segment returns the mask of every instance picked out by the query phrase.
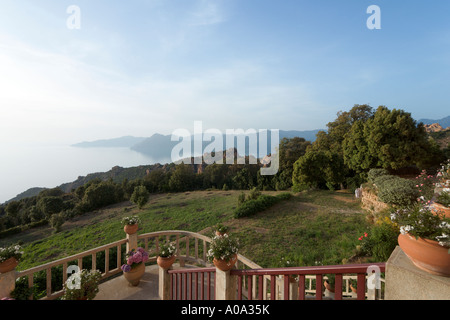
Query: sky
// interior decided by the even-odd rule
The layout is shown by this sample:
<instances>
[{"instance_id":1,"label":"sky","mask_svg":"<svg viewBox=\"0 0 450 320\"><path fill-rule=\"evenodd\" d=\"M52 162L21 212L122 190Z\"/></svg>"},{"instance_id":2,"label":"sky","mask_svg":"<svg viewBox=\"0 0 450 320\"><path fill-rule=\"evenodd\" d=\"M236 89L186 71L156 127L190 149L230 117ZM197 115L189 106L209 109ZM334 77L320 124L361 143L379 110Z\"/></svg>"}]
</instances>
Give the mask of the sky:
<instances>
[{"instance_id":1,"label":"sky","mask_svg":"<svg viewBox=\"0 0 450 320\"><path fill-rule=\"evenodd\" d=\"M155 133L171 134L175 129L184 128L193 131L194 121L202 121L204 129L213 128L223 130L236 128L249 129L312 130L326 128L326 123L335 120L337 112L349 110L356 104L369 104L375 108L381 105L410 112L415 119L440 119L450 115L450 1L360 0L144 0L122 1L100 0L0 0L0 143L36 144L51 143L67 144L126 136L148 137ZM369 29L366 22L373 14L366 11L371 4L380 7L380 29ZM79 8L79 20L68 9L72 4ZM77 22L80 28L68 28L72 26Z\"/></svg>"}]
</instances>

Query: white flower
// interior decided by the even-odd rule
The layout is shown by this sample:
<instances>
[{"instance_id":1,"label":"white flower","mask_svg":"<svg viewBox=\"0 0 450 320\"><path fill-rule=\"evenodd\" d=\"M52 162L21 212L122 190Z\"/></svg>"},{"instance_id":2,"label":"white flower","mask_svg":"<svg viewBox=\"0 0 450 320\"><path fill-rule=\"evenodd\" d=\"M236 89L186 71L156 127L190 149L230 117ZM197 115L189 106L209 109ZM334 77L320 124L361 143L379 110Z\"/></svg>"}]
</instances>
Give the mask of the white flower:
<instances>
[{"instance_id":1,"label":"white flower","mask_svg":"<svg viewBox=\"0 0 450 320\"><path fill-rule=\"evenodd\" d=\"M400 229L401 234L405 235L406 234L410 231L414 229L412 226L408 225L406 226L401 226Z\"/></svg>"}]
</instances>

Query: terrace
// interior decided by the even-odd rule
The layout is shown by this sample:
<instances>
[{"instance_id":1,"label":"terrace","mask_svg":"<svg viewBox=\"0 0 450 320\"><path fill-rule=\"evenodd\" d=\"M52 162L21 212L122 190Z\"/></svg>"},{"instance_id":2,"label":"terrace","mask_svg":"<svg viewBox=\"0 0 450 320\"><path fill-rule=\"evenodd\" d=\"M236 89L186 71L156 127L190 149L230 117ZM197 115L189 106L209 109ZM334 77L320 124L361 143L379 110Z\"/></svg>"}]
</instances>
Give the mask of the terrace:
<instances>
[{"instance_id":1,"label":"terrace","mask_svg":"<svg viewBox=\"0 0 450 320\"><path fill-rule=\"evenodd\" d=\"M409 299L450 299L450 278L431 275L415 267L407 258L398 246L387 263L278 268L263 268L240 254L234 269L226 272L220 270L207 262L206 255L211 239L201 234L186 231L170 230L139 235L135 234L127 235L125 239L36 267L21 271L16 271L0 274L0 295L7 296L14 287L15 280L20 277L27 277L30 289L33 285L34 275L40 272L46 272L46 295L41 299L48 300L57 299L63 295L63 290L54 290L52 282L52 272L62 267L62 282L66 282L68 267L74 264L81 269L86 269L86 260L91 270L97 270L97 256L104 255L105 264L102 268L102 280L96 300L308 300L313 299L356 300ZM139 246L143 248L150 254L145 273L137 287L129 285L120 268L123 253ZM161 269L155 262L161 241L170 241L176 244L176 263L168 270ZM335 289L332 293L322 285L330 274L335 275ZM357 284L356 293L350 288L350 280L355 280ZM406 286L399 290L400 281L408 279ZM418 286L420 294L414 293ZM112 255L117 257L111 260Z\"/></svg>"}]
</instances>

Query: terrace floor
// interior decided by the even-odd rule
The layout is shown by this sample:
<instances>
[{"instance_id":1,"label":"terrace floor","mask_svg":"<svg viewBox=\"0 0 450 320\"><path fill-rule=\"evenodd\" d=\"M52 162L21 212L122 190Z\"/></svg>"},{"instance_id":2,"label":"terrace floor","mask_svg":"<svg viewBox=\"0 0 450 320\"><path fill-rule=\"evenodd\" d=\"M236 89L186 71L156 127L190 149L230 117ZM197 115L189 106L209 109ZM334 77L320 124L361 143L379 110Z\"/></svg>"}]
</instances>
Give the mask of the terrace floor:
<instances>
[{"instance_id":1,"label":"terrace floor","mask_svg":"<svg viewBox=\"0 0 450 320\"><path fill-rule=\"evenodd\" d=\"M159 285L159 268L157 264L154 265L146 266L146 271L137 287L130 285L123 275L118 276L99 285L99 292L93 300L160 300L158 291ZM174 263L172 267L174 269L196 268L195 267L187 264L183 267L180 267L178 263Z\"/></svg>"}]
</instances>

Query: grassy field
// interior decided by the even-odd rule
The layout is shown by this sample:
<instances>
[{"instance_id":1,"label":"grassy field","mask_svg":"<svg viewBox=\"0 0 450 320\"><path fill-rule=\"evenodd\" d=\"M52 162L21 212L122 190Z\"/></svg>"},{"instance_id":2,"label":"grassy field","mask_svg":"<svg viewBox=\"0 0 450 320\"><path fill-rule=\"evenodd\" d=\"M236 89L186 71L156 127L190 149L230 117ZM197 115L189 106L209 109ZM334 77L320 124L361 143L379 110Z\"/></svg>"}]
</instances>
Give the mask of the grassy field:
<instances>
[{"instance_id":1,"label":"grassy field","mask_svg":"<svg viewBox=\"0 0 450 320\"><path fill-rule=\"evenodd\" d=\"M359 201L354 199L353 194L347 192L315 191L297 193L290 199L277 204L271 208L252 217L233 219L233 210L237 205L237 200L241 191L200 191L180 193L152 195L146 206L141 210L129 202L123 203L81 216L65 223L60 233L54 234L50 227L41 227L1 240L0 245L21 242L25 253L17 269L22 270L71 255L125 238L121 221L124 216L137 215L141 218L139 233L167 230L186 230L208 235L213 231L212 227L220 223L231 226L231 233L239 238L241 245L240 253L263 267L277 267L281 258L289 259L298 265L331 264L341 264L343 259L347 259L352 256L359 237L368 228L364 213L360 208ZM266 194L278 194L278 192L262 192Z\"/></svg>"}]
</instances>

